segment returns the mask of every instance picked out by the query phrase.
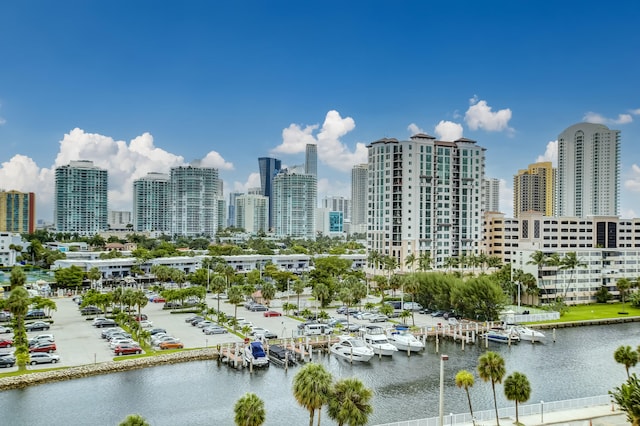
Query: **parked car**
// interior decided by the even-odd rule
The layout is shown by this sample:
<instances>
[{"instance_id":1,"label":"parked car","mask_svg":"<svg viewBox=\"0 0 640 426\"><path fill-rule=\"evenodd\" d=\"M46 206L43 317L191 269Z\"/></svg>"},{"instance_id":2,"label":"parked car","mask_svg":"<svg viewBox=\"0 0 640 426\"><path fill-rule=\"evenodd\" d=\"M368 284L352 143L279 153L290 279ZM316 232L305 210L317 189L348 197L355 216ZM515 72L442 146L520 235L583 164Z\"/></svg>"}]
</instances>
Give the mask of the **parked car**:
<instances>
[{"instance_id":1,"label":"parked car","mask_svg":"<svg viewBox=\"0 0 640 426\"><path fill-rule=\"evenodd\" d=\"M4 322L9 321L13 318L12 314L10 312L4 311L0 311L0 321Z\"/></svg>"},{"instance_id":2,"label":"parked car","mask_svg":"<svg viewBox=\"0 0 640 426\"><path fill-rule=\"evenodd\" d=\"M94 326L97 328L116 327L119 325L116 322L116 321L109 319L105 319L95 323Z\"/></svg>"},{"instance_id":3,"label":"parked car","mask_svg":"<svg viewBox=\"0 0 640 426\"><path fill-rule=\"evenodd\" d=\"M166 301L166 299L164 297L160 296L155 296L150 299L153 303L165 303Z\"/></svg>"},{"instance_id":4,"label":"parked car","mask_svg":"<svg viewBox=\"0 0 640 426\"><path fill-rule=\"evenodd\" d=\"M146 329L150 329L153 327L153 323L151 321L145 320L141 320L139 323L141 328Z\"/></svg>"},{"instance_id":5,"label":"parked car","mask_svg":"<svg viewBox=\"0 0 640 426\"><path fill-rule=\"evenodd\" d=\"M89 305L84 307L80 310L82 315L94 315L103 314L104 312L99 308L98 307Z\"/></svg>"},{"instance_id":6,"label":"parked car","mask_svg":"<svg viewBox=\"0 0 640 426\"><path fill-rule=\"evenodd\" d=\"M263 311L267 311L269 310L267 306L260 304L254 304L256 305L252 305L249 310L253 312Z\"/></svg>"},{"instance_id":7,"label":"parked car","mask_svg":"<svg viewBox=\"0 0 640 426\"><path fill-rule=\"evenodd\" d=\"M46 317L44 310L29 310L25 316L25 320L34 319L41 319Z\"/></svg>"},{"instance_id":8,"label":"parked car","mask_svg":"<svg viewBox=\"0 0 640 426\"><path fill-rule=\"evenodd\" d=\"M164 341L159 344L159 348L162 350L171 349L182 349L184 346L184 344L178 340L174 339L172 340L168 340Z\"/></svg>"},{"instance_id":9,"label":"parked car","mask_svg":"<svg viewBox=\"0 0 640 426\"><path fill-rule=\"evenodd\" d=\"M148 318L147 314L141 313L143 314L137 315L134 317L136 321L139 321L148 320Z\"/></svg>"},{"instance_id":10,"label":"parked car","mask_svg":"<svg viewBox=\"0 0 640 426\"><path fill-rule=\"evenodd\" d=\"M115 347L114 350L115 355L121 355L138 354L142 353L142 350L140 346L132 344L122 344Z\"/></svg>"},{"instance_id":11,"label":"parked car","mask_svg":"<svg viewBox=\"0 0 640 426\"><path fill-rule=\"evenodd\" d=\"M15 365L16 361L15 357L14 357L10 355L8 356L4 356L0 357L0 367L5 368L12 367Z\"/></svg>"},{"instance_id":12,"label":"parked car","mask_svg":"<svg viewBox=\"0 0 640 426\"><path fill-rule=\"evenodd\" d=\"M30 353L31 352L46 352L51 353L57 350L56 344L53 342L41 342L29 348Z\"/></svg>"},{"instance_id":13,"label":"parked car","mask_svg":"<svg viewBox=\"0 0 640 426\"><path fill-rule=\"evenodd\" d=\"M223 334L228 333L227 329L221 326L217 325L212 325L207 327L206 327L201 331L206 334L210 335L215 334Z\"/></svg>"},{"instance_id":14,"label":"parked car","mask_svg":"<svg viewBox=\"0 0 640 426\"><path fill-rule=\"evenodd\" d=\"M386 315L377 313L369 317L369 321L373 323L378 322L384 322L388 320L389 319Z\"/></svg>"},{"instance_id":15,"label":"parked car","mask_svg":"<svg viewBox=\"0 0 640 426\"><path fill-rule=\"evenodd\" d=\"M259 327L254 327L250 334L251 335L257 338L263 338L268 339L277 338L277 335L273 333L266 329Z\"/></svg>"},{"instance_id":16,"label":"parked car","mask_svg":"<svg viewBox=\"0 0 640 426\"><path fill-rule=\"evenodd\" d=\"M272 310L268 310L263 313L264 318L265 317L278 317L282 316L282 313Z\"/></svg>"},{"instance_id":17,"label":"parked car","mask_svg":"<svg viewBox=\"0 0 640 426\"><path fill-rule=\"evenodd\" d=\"M154 336L155 335L159 333L166 333L166 329L160 328L154 328L149 331L150 335Z\"/></svg>"},{"instance_id":18,"label":"parked car","mask_svg":"<svg viewBox=\"0 0 640 426\"><path fill-rule=\"evenodd\" d=\"M25 325L25 330L29 332L32 331L50 330L50 324L42 321L36 321L36 322L29 324Z\"/></svg>"},{"instance_id":19,"label":"parked car","mask_svg":"<svg viewBox=\"0 0 640 426\"><path fill-rule=\"evenodd\" d=\"M178 302L166 302L164 305L163 309L173 309L182 307L182 305Z\"/></svg>"},{"instance_id":20,"label":"parked car","mask_svg":"<svg viewBox=\"0 0 640 426\"><path fill-rule=\"evenodd\" d=\"M5 338L1 339L0 340L0 348L5 348L12 347L13 343L13 341L9 339L3 339Z\"/></svg>"},{"instance_id":21,"label":"parked car","mask_svg":"<svg viewBox=\"0 0 640 426\"><path fill-rule=\"evenodd\" d=\"M55 338L53 334L40 334L34 337L33 336L33 340L40 341L49 341L54 342L55 340Z\"/></svg>"},{"instance_id":22,"label":"parked car","mask_svg":"<svg viewBox=\"0 0 640 426\"><path fill-rule=\"evenodd\" d=\"M60 355L43 352L39 352L35 353L30 353L30 363L31 365L47 363L57 363L60 359Z\"/></svg>"},{"instance_id":23,"label":"parked car","mask_svg":"<svg viewBox=\"0 0 640 426\"><path fill-rule=\"evenodd\" d=\"M4 326L0 326L0 333L11 333L13 330L11 328Z\"/></svg>"},{"instance_id":24,"label":"parked car","mask_svg":"<svg viewBox=\"0 0 640 426\"><path fill-rule=\"evenodd\" d=\"M446 312L442 310L438 310L431 313L431 316L435 318L436 317L442 317L445 313Z\"/></svg>"}]
</instances>

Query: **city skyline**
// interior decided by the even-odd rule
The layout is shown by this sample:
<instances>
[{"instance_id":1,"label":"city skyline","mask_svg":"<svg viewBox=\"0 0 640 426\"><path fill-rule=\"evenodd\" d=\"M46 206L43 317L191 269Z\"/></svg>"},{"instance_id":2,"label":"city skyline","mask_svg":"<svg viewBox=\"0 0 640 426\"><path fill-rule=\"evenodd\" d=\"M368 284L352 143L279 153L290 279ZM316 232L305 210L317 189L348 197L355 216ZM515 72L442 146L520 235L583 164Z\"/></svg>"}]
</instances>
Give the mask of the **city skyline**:
<instances>
[{"instance_id":1,"label":"city skyline","mask_svg":"<svg viewBox=\"0 0 640 426\"><path fill-rule=\"evenodd\" d=\"M640 216L640 132L639 59L630 53L640 40L634 26L639 12L633 3L618 4L603 14L595 2L529 5L498 1L491 6L469 3L462 10L453 5L410 2L401 4L367 3L366 12L359 4L325 3L322 9L287 1L265 7L262 3L180 5L167 10L119 2L76 6L35 1L37 5L7 4L0 19L0 38L11 41L4 50L0 78L0 189L36 193L37 218L53 221L54 168L79 160L89 160L109 171L109 210L132 210L133 182L150 172L169 173L170 168L191 164L218 168L226 194L260 186L257 157L280 158L283 167L304 163L306 144L317 144L318 172L318 200L328 196L350 197L351 169L366 160L366 146L385 136L404 140L421 131L448 142L466 136L486 148L486 177L500 179L500 210L512 217L513 175L533 162L556 161L557 139L562 131L581 121L604 124L621 132L620 215L627 218ZM597 23L598 32L590 29L585 22Z\"/></svg>"}]
</instances>

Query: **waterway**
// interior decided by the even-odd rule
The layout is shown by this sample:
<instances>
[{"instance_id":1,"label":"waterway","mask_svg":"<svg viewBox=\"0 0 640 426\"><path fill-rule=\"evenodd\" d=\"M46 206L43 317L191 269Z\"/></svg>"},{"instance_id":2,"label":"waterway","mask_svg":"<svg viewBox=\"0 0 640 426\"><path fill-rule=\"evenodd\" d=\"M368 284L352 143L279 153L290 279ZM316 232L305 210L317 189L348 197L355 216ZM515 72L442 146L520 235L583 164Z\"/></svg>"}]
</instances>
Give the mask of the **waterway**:
<instances>
[{"instance_id":1,"label":"waterway","mask_svg":"<svg viewBox=\"0 0 640 426\"><path fill-rule=\"evenodd\" d=\"M251 373L247 369L239 371L213 361L203 361L147 369L50 384L19 390L0 392L0 423L15 426L39 424L90 425L115 426L130 413L141 413L153 426L174 425L233 425L233 405L246 392L254 392L264 400L267 413L266 425L308 425L308 413L295 402L291 390L291 383L298 368L292 368L287 372L275 366ZM507 374L518 371L527 375L532 387L530 403L603 395L626 379L625 368L613 360L613 352L619 345L630 345L635 349L640 343L640 326L637 322L617 325L557 329L555 344L548 330L546 344L521 343L512 347L490 342L489 349L499 352L505 358ZM367 364L351 364L328 355L317 356L316 361L325 365L335 378L358 377L374 391L372 425L396 421L438 416L440 358L432 341L423 353L409 357L399 352L391 358L373 359ZM455 386L454 377L457 371L466 369L475 373L476 382L470 392L475 410L493 409L491 386L477 378L477 358L485 351L483 345L467 346L463 352L459 343L441 342L440 353L450 355L445 364L445 413L468 412L466 393ZM497 385L498 407L514 404L505 399L503 385ZM323 410L322 425L334 425Z\"/></svg>"}]
</instances>

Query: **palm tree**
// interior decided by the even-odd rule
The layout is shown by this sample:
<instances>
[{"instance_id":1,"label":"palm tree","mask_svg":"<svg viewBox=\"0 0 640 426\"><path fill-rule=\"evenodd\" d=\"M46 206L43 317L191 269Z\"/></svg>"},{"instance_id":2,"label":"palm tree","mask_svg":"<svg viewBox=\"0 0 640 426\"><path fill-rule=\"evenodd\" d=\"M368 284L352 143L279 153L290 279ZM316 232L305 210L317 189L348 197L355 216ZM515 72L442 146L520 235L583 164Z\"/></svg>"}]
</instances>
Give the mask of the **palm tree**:
<instances>
[{"instance_id":1,"label":"palm tree","mask_svg":"<svg viewBox=\"0 0 640 426\"><path fill-rule=\"evenodd\" d=\"M609 393L613 398L615 402L627 415L627 420L634 426L640 426L640 381L634 372L626 383L625 383L611 391Z\"/></svg>"},{"instance_id":2,"label":"palm tree","mask_svg":"<svg viewBox=\"0 0 640 426\"><path fill-rule=\"evenodd\" d=\"M368 416L373 412L373 408L370 403L373 393L370 388L366 388L360 380L356 378L348 378L337 381L333 386L328 401L328 413L329 417L337 422L339 426L347 425L350 426L365 426L368 422Z\"/></svg>"},{"instance_id":3,"label":"palm tree","mask_svg":"<svg viewBox=\"0 0 640 426\"><path fill-rule=\"evenodd\" d=\"M243 295L242 290L240 286L232 286L228 291L228 302L234 306L234 317L237 325L237 307L243 300ZM235 323L234 325L234 331L235 329Z\"/></svg>"},{"instance_id":4,"label":"palm tree","mask_svg":"<svg viewBox=\"0 0 640 426\"><path fill-rule=\"evenodd\" d=\"M313 295L320 303L321 308L325 307L325 302L329 299L331 295L329 286L323 283L317 283L313 289Z\"/></svg>"},{"instance_id":5,"label":"palm tree","mask_svg":"<svg viewBox=\"0 0 640 426\"><path fill-rule=\"evenodd\" d=\"M479 357L478 365L477 369L478 369L479 376L483 381L488 382L490 381L492 386L494 401L494 405L497 424L499 426L499 420L495 387L495 383L501 383L504 376L506 374L505 363L504 359L497 353L492 351L488 351Z\"/></svg>"},{"instance_id":6,"label":"palm tree","mask_svg":"<svg viewBox=\"0 0 640 426\"><path fill-rule=\"evenodd\" d=\"M91 288L95 288L95 282L101 278L102 274L97 267L92 267L87 273L87 277L91 282Z\"/></svg>"},{"instance_id":7,"label":"palm tree","mask_svg":"<svg viewBox=\"0 0 640 426\"><path fill-rule=\"evenodd\" d=\"M418 259L418 270L423 271L429 270L432 269L432 260L430 251L426 251L426 252L421 253Z\"/></svg>"},{"instance_id":8,"label":"palm tree","mask_svg":"<svg viewBox=\"0 0 640 426\"><path fill-rule=\"evenodd\" d=\"M412 253L405 258L405 266L409 267L410 271L413 272L413 267L415 263L417 260L416 256Z\"/></svg>"},{"instance_id":9,"label":"palm tree","mask_svg":"<svg viewBox=\"0 0 640 426\"><path fill-rule=\"evenodd\" d=\"M140 415L136 414L131 414L126 417L124 421L123 421L117 426L150 426L148 422Z\"/></svg>"},{"instance_id":10,"label":"palm tree","mask_svg":"<svg viewBox=\"0 0 640 426\"><path fill-rule=\"evenodd\" d=\"M570 285L571 285L575 271L579 267L587 267L587 264L581 261L577 256L576 252L567 252L561 261L560 269L565 270L571 271L569 281L564 287L563 296L563 300L565 300Z\"/></svg>"},{"instance_id":11,"label":"palm tree","mask_svg":"<svg viewBox=\"0 0 640 426\"><path fill-rule=\"evenodd\" d=\"M270 301L275 297L276 290L275 286L271 283L267 282L262 285L261 293L262 297L264 300L266 305L268 306L270 305Z\"/></svg>"},{"instance_id":12,"label":"palm tree","mask_svg":"<svg viewBox=\"0 0 640 426\"><path fill-rule=\"evenodd\" d=\"M14 317L15 324L14 335L14 344L16 348L15 353L19 371L25 371L29 356L28 342L25 328L24 319L28 311L30 302L28 293L21 284L12 290L7 301L7 307Z\"/></svg>"},{"instance_id":13,"label":"palm tree","mask_svg":"<svg viewBox=\"0 0 640 426\"><path fill-rule=\"evenodd\" d=\"M469 390L474 384L474 377L472 373L466 370L459 370L455 377L456 386L465 390L467 397L471 416L473 424L475 425L475 420L473 414L472 404L471 402Z\"/></svg>"},{"instance_id":14,"label":"palm tree","mask_svg":"<svg viewBox=\"0 0 640 426\"><path fill-rule=\"evenodd\" d=\"M220 299L219 294L225 291L226 286L226 282L223 276L219 274L215 274L212 278L210 282L210 288L212 292L218 295L217 300L217 311L220 312Z\"/></svg>"},{"instance_id":15,"label":"palm tree","mask_svg":"<svg viewBox=\"0 0 640 426\"><path fill-rule=\"evenodd\" d=\"M255 393L246 393L235 403L234 410L235 415L234 419L236 426L260 426L265 423L266 413L264 403Z\"/></svg>"},{"instance_id":16,"label":"palm tree","mask_svg":"<svg viewBox=\"0 0 640 426\"><path fill-rule=\"evenodd\" d=\"M26 276L24 272L22 267L18 266L14 266L11 271L10 278L10 289L12 290L17 287L22 286L26 283Z\"/></svg>"},{"instance_id":17,"label":"palm tree","mask_svg":"<svg viewBox=\"0 0 640 426\"><path fill-rule=\"evenodd\" d=\"M307 283L304 279L296 279L298 280L294 281L292 289L297 296L297 304L299 308L300 306L300 295L303 293Z\"/></svg>"},{"instance_id":18,"label":"palm tree","mask_svg":"<svg viewBox=\"0 0 640 426\"><path fill-rule=\"evenodd\" d=\"M138 316L140 317L141 313L141 309L147 305L149 300L148 299L145 294L143 290L135 290L132 296L133 305L138 307Z\"/></svg>"},{"instance_id":19,"label":"palm tree","mask_svg":"<svg viewBox=\"0 0 640 426\"><path fill-rule=\"evenodd\" d=\"M314 415L316 410L319 410L318 426L320 423L320 411L322 407L327 401L331 391L332 377L330 373L322 365L315 363L307 363L295 376L293 382L293 393L296 400L303 407L308 410L310 416L309 421L309 426L313 426Z\"/></svg>"},{"instance_id":20,"label":"palm tree","mask_svg":"<svg viewBox=\"0 0 640 426\"><path fill-rule=\"evenodd\" d=\"M629 279L625 278L621 278L616 282L616 286L618 290L624 310L625 298L627 293L632 286L632 282Z\"/></svg>"},{"instance_id":21,"label":"palm tree","mask_svg":"<svg viewBox=\"0 0 640 426\"><path fill-rule=\"evenodd\" d=\"M621 346L616 349L614 353L614 358L616 362L625 366L626 372L628 379L630 376L629 369L637 364L639 360L639 354L629 346Z\"/></svg>"},{"instance_id":22,"label":"palm tree","mask_svg":"<svg viewBox=\"0 0 640 426\"><path fill-rule=\"evenodd\" d=\"M411 295L411 302L415 302L415 298L416 294L420 291L420 282L416 274L405 276L404 281L404 287L403 291ZM414 315L415 311L411 308L412 324L415 327L415 317ZM404 300L404 293L403 295L403 302ZM404 309L404 302L403 307Z\"/></svg>"},{"instance_id":23,"label":"palm tree","mask_svg":"<svg viewBox=\"0 0 640 426\"><path fill-rule=\"evenodd\" d=\"M519 421L518 404L523 403L529 400L531 393L531 387L528 378L522 373L514 372L505 379L504 388L506 398L511 401L515 401L516 409L516 425L520 425Z\"/></svg>"}]
</instances>

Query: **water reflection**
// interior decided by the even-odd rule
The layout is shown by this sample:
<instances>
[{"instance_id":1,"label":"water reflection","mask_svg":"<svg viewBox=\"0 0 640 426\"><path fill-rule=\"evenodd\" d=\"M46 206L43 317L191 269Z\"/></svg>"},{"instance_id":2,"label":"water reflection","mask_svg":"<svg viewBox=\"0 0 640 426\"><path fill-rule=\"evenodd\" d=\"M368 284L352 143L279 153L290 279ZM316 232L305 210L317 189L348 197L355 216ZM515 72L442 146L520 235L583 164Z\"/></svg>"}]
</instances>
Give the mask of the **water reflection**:
<instances>
[{"instance_id":1,"label":"water reflection","mask_svg":"<svg viewBox=\"0 0 640 426\"><path fill-rule=\"evenodd\" d=\"M291 382L297 369L284 370L276 367L250 374L246 371L237 371L216 362L194 362L52 384L0 393L0 411L11 414L11 425L28 425L40 422L44 416L55 424L80 425L116 425L129 413L140 413L154 426L183 424L194 425L232 425L234 402L247 391L255 392L265 401L268 425L305 424L309 414L296 404L291 393ZM518 371L528 376L532 387L531 402L548 401L605 394L626 379L624 368L613 361L613 350L623 344L635 347L640 343L638 324L632 323L614 326L599 326L558 330L556 343L542 345L523 342L513 347L490 343L490 349L498 352L505 358L507 374ZM323 363L336 378L356 376L374 390L374 411L370 424L437 416L439 391L439 357L433 344L429 344L424 352L410 356L398 352L393 358L373 359L369 363L352 365L329 355L317 357L315 361ZM484 351L483 345L461 347L448 342L441 342L440 352L450 355L445 365L445 411L457 413L468 411L465 392L455 387L454 378L457 371L466 369L475 373L478 358ZM476 377L476 383L470 391L475 410L492 409L493 403L490 384L483 382ZM503 387L498 385L499 406L512 405L503 396ZM333 425L327 416L323 413L322 425Z\"/></svg>"}]
</instances>

